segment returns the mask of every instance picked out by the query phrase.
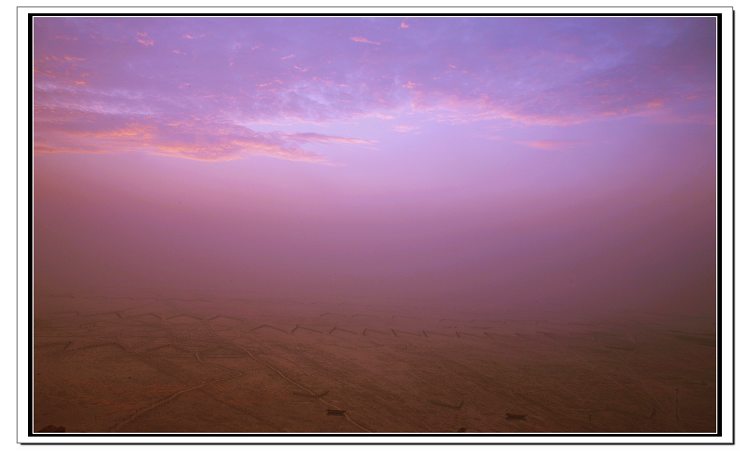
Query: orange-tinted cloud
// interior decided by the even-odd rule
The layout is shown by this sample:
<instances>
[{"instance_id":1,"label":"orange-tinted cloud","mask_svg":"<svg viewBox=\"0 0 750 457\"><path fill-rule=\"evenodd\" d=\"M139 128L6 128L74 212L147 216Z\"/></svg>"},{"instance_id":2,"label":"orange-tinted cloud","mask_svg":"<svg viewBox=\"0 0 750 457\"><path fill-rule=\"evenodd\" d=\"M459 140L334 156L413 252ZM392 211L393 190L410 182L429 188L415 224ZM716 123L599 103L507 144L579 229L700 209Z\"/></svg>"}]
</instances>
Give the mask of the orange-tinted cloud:
<instances>
[{"instance_id":1,"label":"orange-tinted cloud","mask_svg":"<svg viewBox=\"0 0 750 457\"><path fill-rule=\"evenodd\" d=\"M216 122L203 119L162 120L148 115L130 115L102 114L70 109L38 109L35 116L35 153L93 153L97 154L138 152L172 156L205 161L221 161L232 160L251 155L263 155L284 160L317 163L326 162L325 156L304 149L302 145L314 143L329 144L368 145L371 141L357 138L328 135L313 132L297 133L275 132L259 132L233 124Z\"/></svg>"},{"instance_id":2,"label":"orange-tinted cloud","mask_svg":"<svg viewBox=\"0 0 750 457\"><path fill-rule=\"evenodd\" d=\"M522 141L517 141L517 143L531 148L545 150L562 150L570 148L580 143L576 141L554 140L520 140Z\"/></svg>"},{"instance_id":3,"label":"orange-tinted cloud","mask_svg":"<svg viewBox=\"0 0 750 457\"><path fill-rule=\"evenodd\" d=\"M358 144L363 145L372 144L373 140L368 140L357 138L335 136L316 133L307 132L305 133L299 133L283 134L284 137L291 140L306 143L329 143L352 144Z\"/></svg>"},{"instance_id":4,"label":"orange-tinted cloud","mask_svg":"<svg viewBox=\"0 0 750 457\"><path fill-rule=\"evenodd\" d=\"M371 40L365 37L357 36L353 36L355 37L351 37L351 41L358 43L362 43L380 46L381 44L380 42Z\"/></svg>"}]
</instances>

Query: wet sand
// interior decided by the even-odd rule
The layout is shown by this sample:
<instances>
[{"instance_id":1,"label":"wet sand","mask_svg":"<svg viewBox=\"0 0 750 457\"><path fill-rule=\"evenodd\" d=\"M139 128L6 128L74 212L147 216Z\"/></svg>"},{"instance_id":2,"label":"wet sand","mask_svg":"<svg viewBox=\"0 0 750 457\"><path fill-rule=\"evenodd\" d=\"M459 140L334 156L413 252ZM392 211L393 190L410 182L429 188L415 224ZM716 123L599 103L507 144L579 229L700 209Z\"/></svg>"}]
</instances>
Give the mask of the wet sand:
<instances>
[{"instance_id":1,"label":"wet sand","mask_svg":"<svg viewBox=\"0 0 750 457\"><path fill-rule=\"evenodd\" d=\"M346 433L393 432L505 433L544 432L715 432L715 337L712 323L695 317L640 314L596 319L528 318L506 315L477 317L461 312L388 311L332 304L290 306L246 300L175 299L171 298L38 296L34 322L34 431L63 427L66 432L244 432L248 433L321 432Z\"/></svg>"}]
</instances>

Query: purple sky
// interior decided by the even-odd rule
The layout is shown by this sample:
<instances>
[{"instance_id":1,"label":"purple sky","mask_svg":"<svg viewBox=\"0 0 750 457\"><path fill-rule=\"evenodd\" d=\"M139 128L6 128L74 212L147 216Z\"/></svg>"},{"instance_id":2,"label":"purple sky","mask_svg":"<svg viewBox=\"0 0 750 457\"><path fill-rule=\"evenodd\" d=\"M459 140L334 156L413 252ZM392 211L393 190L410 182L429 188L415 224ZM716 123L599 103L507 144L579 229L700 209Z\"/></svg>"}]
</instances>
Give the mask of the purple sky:
<instances>
[{"instance_id":1,"label":"purple sky","mask_svg":"<svg viewBox=\"0 0 750 457\"><path fill-rule=\"evenodd\" d=\"M36 268L38 286L55 290L111 289L188 290L372 302L470 303L485 306L664 307L713 310L715 221L715 26L713 18L248 18L42 18L34 24L34 108Z\"/></svg>"}]
</instances>

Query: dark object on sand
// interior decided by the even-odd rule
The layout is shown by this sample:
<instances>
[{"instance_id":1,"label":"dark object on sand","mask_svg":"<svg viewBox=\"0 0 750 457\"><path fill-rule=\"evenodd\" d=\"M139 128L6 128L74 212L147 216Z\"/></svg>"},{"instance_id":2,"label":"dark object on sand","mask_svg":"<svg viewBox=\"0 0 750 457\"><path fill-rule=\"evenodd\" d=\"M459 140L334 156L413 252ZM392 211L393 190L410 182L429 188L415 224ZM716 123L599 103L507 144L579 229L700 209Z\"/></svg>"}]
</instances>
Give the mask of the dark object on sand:
<instances>
[{"instance_id":1,"label":"dark object on sand","mask_svg":"<svg viewBox=\"0 0 750 457\"><path fill-rule=\"evenodd\" d=\"M506 420L526 420L527 415L523 414L507 413L506 414Z\"/></svg>"},{"instance_id":2,"label":"dark object on sand","mask_svg":"<svg viewBox=\"0 0 750 457\"><path fill-rule=\"evenodd\" d=\"M39 432L44 433L55 433L66 432L66 428L62 426L48 425L43 428L39 430Z\"/></svg>"},{"instance_id":3,"label":"dark object on sand","mask_svg":"<svg viewBox=\"0 0 750 457\"><path fill-rule=\"evenodd\" d=\"M457 432L462 432L462 433L467 431L466 427L462 427L458 429Z\"/></svg>"},{"instance_id":4,"label":"dark object on sand","mask_svg":"<svg viewBox=\"0 0 750 457\"><path fill-rule=\"evenodd\" d=\"M334 416L344 416L346 412L345 410L332 409L328 409L327 411L327 415Z\"/></svg>"}]
</instances>

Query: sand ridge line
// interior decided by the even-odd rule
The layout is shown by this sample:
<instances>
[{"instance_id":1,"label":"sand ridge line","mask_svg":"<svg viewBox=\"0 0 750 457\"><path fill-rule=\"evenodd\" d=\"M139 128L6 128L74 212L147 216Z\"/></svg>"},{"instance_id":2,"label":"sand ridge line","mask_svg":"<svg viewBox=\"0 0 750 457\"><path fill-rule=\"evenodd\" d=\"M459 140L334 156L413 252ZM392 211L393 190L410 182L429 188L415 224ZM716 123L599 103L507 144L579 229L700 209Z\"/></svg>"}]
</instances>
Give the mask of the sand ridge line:
<instances>
[{"instance_id":1,"label":"sand ridge line","mask_svg":"<svg viewBox=\"0 0 750 457\"><path fill-rule=\"evenodd\" d=\"M116 431L144 414L179 397L181 395L204 387L212 381L208 381L198 385L186 388L174 393L163 399L143 409L137 411L129 417L110 428L110 431Z\"/></svg>"},{"instance_id":2,"label":"sand ridge line","mask_svg":"<svg viewBox=\"0 0 750 457\"><path fill-rule=\"evenodd\" d=\"M307 327L296 324L294 328L292 329L290 333L294 334L297 330L304 330L320 334L321 334L325 333L322 331Z\"/></svg>"},{"instance_id":3,"label":"sand ridge line","mask_svg":"<svg viewBox=\"0 0 750 457\"><path fill-rule=\"evenodd\" d=\"M462 338L462 335L468 337L481 338L485 338L488 336L484 335L480 335L472 333L456 331L455 333L457 338Z\"/></svg>"},{"instance_id":4,"label":"sand ridge line","mask_svg":"<svg viewBox=\"0 0 750 457\"><path fill-rule=\"evenodd\" d=\"M308 398L321 398L328 394L330 392L327 390L321 393L317 394L310 394L306 392L293 391L292 394L298 396L300 396Z\"/></svg>"},{"instance_id":5,"label":"sand ridge line","mask_svg":"<svg viewBox=\"0 0 750 457\"><path fill-rule=\"evenodd\" d=\"M408 331L398 330L391 328L393 335L397 337L401 334L418 337L425 337L424 331L422 329L422 334L410 332Z\"/></svg>"},{"instance_id":6,"label":"sand ridge line","mask_svg":"<svg viewBox=\"0 0 750 457\"><path fill-rule=\"evenodd\" d=\"M339 406L321 397L329 392L328 391L320 395L310 388L295 380L288 376L272 364L266 361L243 346L233 341L229 341L217 334L210 325L204 324L208 330L214 337L228 345L236 348L247 354L251 359L279 375L283 379L306 392L319 402L338 410ZM353 419L348 412L344 411L343 416L352 424L358 428L366 432L373 433L371 430ZM262 342L258 342L262 346L266 346Z\"/></svg>"},{"instance_id":7,"label":"sand ridge line","mask_svg":"<svg viewBox=\"0 0 750 457\"><path fill-rule=\"evenodd\" d=\"M639 392L639 396L645 398L651 408L650 413L643 416L629 411L625 411L617 408L597 408L593 409L583 408L577 410L588 412L588 422L591 423L593 413L612 412L632 417L638 417L644 419L651 419L656 416L658 402L648 393L648 390L640 386ZM616 377L604 371L598 370L593 366L591 362L581 355L571 350L566 350L566 357L570 357L580 364L586 367L591 373L595 373L601 378L629 392L634 389ZM513 396L524 400L530 403L537 405L544 410L558 414L564 414L560 411L556 411L550 408L545 404L529 397L522 393L513 392ZM568 418L572 418L569 414ZM642 383L638 382L639 386Z\"/></svg>"},{"instance_id":8,"label":"sand ridge line","mask_svg":"<svg viewBox=\"0 0 750 457\"><path fill-rule=\"evenodd\" d=\"M144 414L164 405L191 391L200 390L213 399L233 409L249 416L276 429L284 431L284 429L266 420L256 416L242 407L233 404L213 394L209 391L204 389L208 386L238 378L247 374L239 370L233 369L220 364L205 361L200 355L200 351L195 351L194 356L197 361L204 364L212 364L226 370L235 372L235 375L224 378L208 380L200 384L183 389L164 398L143 409L135 411L132 415L110 428L111 431L115 431L132 422ZM155 366L147 360L141 354L124 349L129 353L140 359L161 372L181 381L183 381L183 379L168 371ZM172 346L182 351L189 352L185 349L179 347L179 345L171 343L165 346Z\"/></svg>"},{"instance_id":9,"label":"sand ridge line","mask_svg":"<svg viewBox=\"0 0 750 457\"><path fill-rule=\"evenodd\" d=\"M448 334L434 331L430 330L423 330L423 332L427 338L430 334L449 338L453 338L456 336L453 334Z\"/></svg>"},{"instance_id":10,"label":"sand ridge line","mask_svg":"<svg viewBox=\"0 0 750 457\"><path fill-rule=\"evenodd\" d=\"M183 347L179 344L171 343L168 343L164 344L148 348L141 352L147 353L156 351L163 348L167 348L171 347L175 349L176 350L187 353L190 353L191 351Z\"/></svg>"},{"instance_id":11,"label":"sand ridge line","mask_svg":"<svg viewBox=\"0 0 750 457\"><path fill-rule=\"evenodd\" d=\"M200 351L195 352L195 357L200 363L214 365L226 370L234 371L238 374L229 378L214 380L202 388L200 390L213 399L235 410L251 417L262 423L269 425L275 429L286 433L286 430L276 424L255 415L245 408L227 401L220 397L213 394L208 390L206 388L210 386L214 389L224 392L217 384L221 382L237 379L246 375L243 371L227 367L217 363L205 361L200 355Z\"/></svg>"},{"instance_id":12,"label":"sand ridge line","mask_svg":"<svg viewBox=\"0 0 750 457\"><path fill-rule=\"evenodd\" d=\"M100 315L107 314L120 314L121 318L127 319L148 316L152 316L163 321L168 321L182 317L193 319L196 323L216 320L220 318L235 320L239 322L246 322L246 319L240 318L225 314L216 314L210 317L202 318L190 313L180 313L167 317L162 316L156 313L144 313L126 316L122 317L121 313L126 310L107 313L100 313ZM288 334L292 334L297 333L297 330L305 330L317 333L324 333L324 331L296 324L295 327L288 331L277 326L262 322L259 326L244 330L252 332L258 331L264 328L275 330L281 333ZM390 328L391 334L395 337L402 335L408 335L418 337L427 337L431 334L447 337L449 335L425 329L415 332L403 330L396 328ZM479 338L492 336L486 332L481 335L456 330L452 336L458 338L463 336ZM326 333L331 334L338 332L342 332L356 334L357 332L336 325ZM371 328L366 328L360 333L364 336L368 336L369 333L385 335L387 333ZM87 326L96 325L100 323L105 323L111 321L99 321L92 323L87 323L81 324ZM415 319L411 316L393 315L392 318L396 318ZM451 319L440 319L444 321L469 322L465 320ZM370 317L370 314L355 314L354 316ZM324 313L320 316L333 315L338 315L334 313Z\"/></svg>"},{"instance_id":13,"label":"sand ridge line","mask_svg":"<svg viewBox=\"0 0 750 457\"><path fill-rule=\"evenodd\" d=\"M333 334L334 331L337 331L344 332L355 335L357 334L357 332L346 329L336 326L335 326L330 330L328 332L329 335Z\"/></svg>"},{"instance_id":14,"label":"sand ridge line","mask_svg":"<svg viewBox=\"0 0 750 457\"><path fill-rule=\"evenodd\" d=\"M250 331L248 332L253 332L259 330L263 328L267 328L278 331L285 334L289 334L290 333L278 327L272 325L266 324L262 324L258 326L248 330Z\"/></svg>"},{"instance_id":15,"label":"sand ridge line","mask_svg":"<svg viewBox=\"0 0 750 457\"><path fill-rule=\"evenodd\" d=\"M313 391L313 390L294 380L269 363L257 357L251 352L240 345L236 346L244 351L254 360L264 365L276 373L284 379L307 392L317 400L325 405L338 409L338 406L324 399ZM372 433L372 430L371 430L352 419L348 412L344 411L343 416L351 423L362 430L366 432Z\"/></svg>"},{"instance_id":16,"label":"sand ridge line","mask_svg":"<svg viewBox=\"0 0 750 457\"><path fill-rule=\"evenodd\" d=\"M246 322L246 319L227 315L223 314L218 314L205 319L203 320L207 321L211 321L216 319L223 318L231 320L235 320L241 322Z\"/></svg>"},{"instance_id":17,"label":"sand ridge line","mask_svg":"<svg viewBox=\"0 0 750 457\"><path fill-rule=\"evenodd\" d=\"M137 318L142 317L151 316L155 317L161 321L164 321L164 317L163 316L153 312L146 312L148 313L143 313L131 315L127 315L126 318L131 319L135 319L139 321L139 322L143 322Z\"/></svg>"},{"instance_id":18,"label":"sand ridge line","mask_svg":"<svg viewBox=\"0 0 750 457\"><path fill-rule=\"evenodd\" d=\"M208 330L219 340L240 350L248 355L254 361L264 366L278 375L283 379L306 392L318 401L325 405L338 409L338 406L327 400L310 388L291 378L273 365L258 356L240 344L233 341L228 341L215 333L214 329L207 325ZM372 432L371 430L351 418L349 414L345 412L343 415L347 420L361 430L368 432ZM265 346L262 342L258 342L261 346Z\"/></svg>"},{"instance_id":19,"label":"sand ridge line","mask_svg":"<svg viewBox=\"0 0 750 457\"><path fill-rule=\"evenodd\" d=\"M173 315L163 320L165 320L170 321L168 320L176 319L182 317L189 318L198 321L203 321L204 319L195 315L187 313L178 313L180 314Z\"/></svg>"},{"instance_id":20,"label":"sand ridge line","mask_svg":"<svg viewBox=\"0 0 750 457\"><path fill-rule=\"evenodd\" d=\"M112 311L107 311L88 313L82 313L78 311L64 311L52 312L49 314L71 314L78 317L84 318L89 317L106 316L111 315L115 316L120 319L131 316L125 316L124 313L130 310L136 309L139 307L130 307Z\"/></svg>"}]
</instances>

